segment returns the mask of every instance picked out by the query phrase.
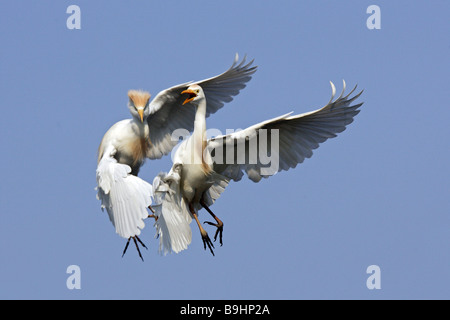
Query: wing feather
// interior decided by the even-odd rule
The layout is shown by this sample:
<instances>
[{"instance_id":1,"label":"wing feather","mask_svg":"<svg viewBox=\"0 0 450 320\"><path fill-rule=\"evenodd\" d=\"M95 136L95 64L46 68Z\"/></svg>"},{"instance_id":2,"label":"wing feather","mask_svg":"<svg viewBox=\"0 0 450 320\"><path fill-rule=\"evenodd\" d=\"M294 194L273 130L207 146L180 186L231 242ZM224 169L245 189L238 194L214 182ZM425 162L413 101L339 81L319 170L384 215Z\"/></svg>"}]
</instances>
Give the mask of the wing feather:
<instances>
[{"instance_id":1,"label":"wing feather","mask_svg":"<svg viewBox=\"0 0 450 320\"><path fill-rule=\"evenodd\" d=\"M191 104L181 105L184 100L181 94L183 90L187 89L189 85L195 83L201 86L206 97L207 103L206 117L214 113L224 106L224 104L230 102L246 85L251 78L257 67L252 65L254 60L246 63L246 57L238 64L239 58L237 54L231 68L221 74L201 81L183 83L164 90L157 94L150 104L150 114L147 119L150 130L150 138L152 146L147 156L152 159L160 158L164 155L168 154L179 141L172 141L172 133L177 129L181 128L191 131L193 130L195 115L195 106Z\"/></svg>"},{"instance_id":2,"label":"wing feather","mask_svg":"<svg viewBox=\"0 0 450 320\"><path fill-rule=\"evenodd\" d=\"M148 217L147 207L151 205L152 186L143 180L131 174L131 167L127 165L118 163L113 156L116 151L111 145L103 154L96 171L97 181L97 197L102 203L102 209L106 209L110 219L118 234L126 239L138 235L145 226L144 220Z\"/></svg>"},{"instance_id":3,"label":"wing feather","mask_svg":"<svg viewBox=\"0 0 450 320\"><path fill-rule=\"evenodd\" d=\"M153 183L155 203L153 207L158 218L155 223L156 233L160 240L159 248L159 252L165 255L172 252L177 253L186 249L191 242L192 238L192 232L190 226L192 219L185 205L181 195L180 176L181 167L175 164L172 169L168 174L162 172L155 178Z\"/></svg>"},{"instance_id":4,"label":"wing feather","mask_svg":"<svg viewBox=\"0 0 450 320\"><path fill-rule=\"evenodd\" d=\"M297 115L287 114L252 126L244 130L227 135L214 138L208 141L208 147L212 154L223 154L223 158L214 163L214 171L236 181L240 180L245 171L251 180L257 182L263 177L267 178L277 172L294 168L305 159L312 157L314 149L318 148L320 144L329 139L337 136L337 134L345 130L347 125L353 122L355 116L360 112L359 107L363 104L350 105L362 94L363 90L350 98L351 94L356 90L356 85L348 94L344 96L346 84L344 80L343 89L338 98L334 99L336 92L334 84L330 82L332 89L332 96L329 102L321 109ZM265 174L262 169L269 166L266 162L264 165L261 158L260 141L252 144L257 146L257 150L250 150L251 139L260 139L260 133L262 129L267 130L267 141L263 141L266 145L266 150L271 150L273 129L278 129L278 156L270 154L278 163L278 170L269 174ZM246 143L246 151L257 152L257 163L250 163L247 155L245 164L239 164L235 162L226 163L226 152L238 152L237 145ZM217 151L218 148L222 148L222 152Z\"/></svg>"}]
</instances>

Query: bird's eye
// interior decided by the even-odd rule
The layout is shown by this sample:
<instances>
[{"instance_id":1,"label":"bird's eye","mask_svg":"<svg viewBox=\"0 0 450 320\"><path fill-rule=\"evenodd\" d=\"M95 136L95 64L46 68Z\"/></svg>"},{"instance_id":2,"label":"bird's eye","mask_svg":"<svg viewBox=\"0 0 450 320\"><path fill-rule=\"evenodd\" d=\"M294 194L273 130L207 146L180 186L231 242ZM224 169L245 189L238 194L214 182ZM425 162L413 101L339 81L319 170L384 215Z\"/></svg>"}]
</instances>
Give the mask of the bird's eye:
<instances>
[{"instance_id":1,"label":"bird's eye","mask_svg":"<svg viewBox=\"0 0 450 320\"><path fill-rule=\"evenodd\" d=\"M196 91L197 95L199 93L199 89L197 89Z\"/></svg>"}]
</instances>

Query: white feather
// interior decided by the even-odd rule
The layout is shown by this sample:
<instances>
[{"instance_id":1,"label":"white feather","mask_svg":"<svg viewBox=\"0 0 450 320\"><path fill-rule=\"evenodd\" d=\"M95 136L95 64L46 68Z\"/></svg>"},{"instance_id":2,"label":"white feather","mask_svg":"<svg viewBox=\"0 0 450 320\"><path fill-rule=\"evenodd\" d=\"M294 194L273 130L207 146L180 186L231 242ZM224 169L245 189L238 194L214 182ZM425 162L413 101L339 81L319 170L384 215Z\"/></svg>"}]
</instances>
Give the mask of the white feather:
<instances>
[{"instance_id":1,"label":"white feather","mask_svg":"<svg viewBox=\"0 0 450 320\"><path fill-rule=\"evenodd\" d=\"M147 207L151 205L152 186L143 180L135 176L130 174L131 170L130 166L118 163L113 157L116 151L111 145L106 150L98 165L96 173L98 186L97 188L98 192L97 197L102 203L102 208L107 210L110 220L114 226L118 234L126 239L138 235L145 226L144 220L148 217Z\"/></svg>"},{"instance_id":2,"label":"white feather","mask_svg":"<svg viewBox=\"0 0 450 320\"><path fill-rule=\"evenodd\" d=\"M349 98L356 88L343 97L346 85L343 80L343 89L339 97L335 101L336 88L331 81L332 93L331 98L327 105L317 110L297 115L286 114L257 124L243 130L227 135L216 137L208 141L208 147L212 153L217 148L222 148L224 157L222 163L214 163L214 171L236 181L241 180L244 171L252 181L257 182L274 174L279 171L294 168L306 158L311 158L314 149L318 148L319 144L345 130L347 125L353 122L353 118L359 113L358 108L363 104L350 105L353 101L361 95L362 91L351 98ZM260 141L253 145L257 147L253 151L257 156L257 163L250 163L247 158L245 163L227 162L225 156L227 152L239 153L237 145L244 144L246 152L249 152L251 141L259 138L261 128L268 131L266 150L271 150L271 142L270 138L271 130L278 130L279 136L279 154L273 154L274 160L278 161L278 170L269 174L265 174L261 171L266 166L261 163L260 154Z\"/></svg>"},{"instance_id":3,"label":"white feather","mask_svg":"<svg viewBox=\"0 0 450 320\"><path fill-rule=\"evenodd\" d=\"M190 144L202 145L202 138L205 130L206 104L202 90L197 96L199 100L195 120L195 127L192 136L181 144L174 156L174 164L169 174L161 174L154 179L155 198L159 201L157 210L159 218L156 224L157 233L160 237L160 248L165 253L172 251L177 252L186 249L191 239L191 231L189 226L191 219L185 201L189 201L196 212L201 208L200 203L203 199L208 207L213 204L227 186L230 179L237 181L241 179L244 171L252 181L257 182L274 174L279 171L295 167L305 159L312 156L312 150L317 148L319 144L345 130L346 126L352 122L354 117L359 113L358 108L363 104L350 105L361 93L349 98L354 89L344 97L345 81L343 90L339 97L333 101L336 92L335 87L332 83L332 97L329 103L322 108L314 111L292 116L291 113L259 123L246 129L229 135L217 137L207 141L207 152L205 161L210 169L204 172L201 164L192 163L190 155L197 148L189 148ZM261 129L267 130L269 135L274 136L278 135L278 154L271 154L279 165L276 171L269 174L262 172L265 164L259 150L271 150L272 138L266 141L267 145L259 143L252 145L251 139L259 138L262 134ZM239 156L240 146L244 146L247 153L250 148L256 146L257 150L256 164L250 161L250 157L245 157L243 162L235 161L230 163L226 156L228 151L236 160ZM197 219L205 248L205 232ZM217 148L226 148L220 153ZM191 213L198 219L195 211ZM210 165L209 160L215 159Z\"/></svg>"},{"instance_id":4,"label":"white feather","mask_svg":"<svg viewBox=\"0 0 450 320\"><path fill-rule=\"evenodd\" d=\"M150 104L150 114L147 119L150 128L150 138L153 146L149 151L148 157L152 159L159 158L169 153L178 142L177 140L172 140L172 133L177 129L182 128L189 131L193 130L196 111L194 106L190 104L182 106L182 104L185 99L181 92L193 84L197 84L201 86L208 101L208 105L206 111L206 117L223 107L226 102L230 102L245 87L247 82L251 79L252 74L256 72L256 67L252 67L253 60L245 64L246 57L238 64L238 54L230 68L222 74L200 81L183 83L164 90L157 94Z\"/></svg>"},{"instance_id":5,"label":"white feather","mask_svg":"<svg viewBox=\"0 0 450 320\"><path fill-rule=\"evenodd\" d=\"M155 209L155 214L158 218L155 223L156 233L160 240L159 249L160 253L166 254L172 252L177 253L186 249L191 242L192 238L192 232L190 226L192 219L186 206L182 198L180 188L180 173L181 167L174 165L172 170L168 173L160 173L153 181L155 205L151 206Z\"/></svg>"}]
</instances>

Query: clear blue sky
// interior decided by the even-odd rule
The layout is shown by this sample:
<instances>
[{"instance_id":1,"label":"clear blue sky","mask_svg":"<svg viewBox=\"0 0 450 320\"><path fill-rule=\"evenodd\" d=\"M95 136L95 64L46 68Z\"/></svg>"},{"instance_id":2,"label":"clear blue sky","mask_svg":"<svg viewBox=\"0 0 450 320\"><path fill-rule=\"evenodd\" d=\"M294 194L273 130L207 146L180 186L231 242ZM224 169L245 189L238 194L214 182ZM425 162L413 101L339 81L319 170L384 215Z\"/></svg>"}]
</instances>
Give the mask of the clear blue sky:
<instances>
[{"instance_id":1,"label":"clear blue sky","mask_svg":"<svg viewBox=\"0 0 450 320\"><path fill-rule=\"evenodd\" d=\"M450 299L450 253L449 98L450 52L449 1L410 2L406 1L127 1L42 1L0 1L0 97L2 114L0 124L2 178L0 182L0 298L121 299ZM256 184L247 179L232 184L212 208L225 223L223 247L216 246L216 257L205 251L194 223L193 240L187 251L162 257L157 252L158 244L150 221L141 236L149 248L141 262L132 246L124 258L120 257L126 241L116 235L106 213L101 211L95 190L96 151L103 134L115 122L129 117L126 92L132 88L149 90L154 97L158 91L182 82L210 77L228 69L237 51L254 59L260 70L236 99L206 121L209 127L223 130L241 128L291 111L302 113L325 105L330 97L330 79L340 91L344 78L350 88L357 83L364 90L362 111L344 133L322 145L313 156L298 167ZM140 176L151 181L158 172L170 170L170 157L146 162ZM81 30L66 29L67 7L73 3L81 7ZM374 4L381 8L381 30L368 30L366 7ZM81 269L81 290L67 290L67 266L78 265ZM368 290L366 267L377 264L381 270L381 290ZM210 218L203 212L200 219Z\"/></svg>"}]
</instances>

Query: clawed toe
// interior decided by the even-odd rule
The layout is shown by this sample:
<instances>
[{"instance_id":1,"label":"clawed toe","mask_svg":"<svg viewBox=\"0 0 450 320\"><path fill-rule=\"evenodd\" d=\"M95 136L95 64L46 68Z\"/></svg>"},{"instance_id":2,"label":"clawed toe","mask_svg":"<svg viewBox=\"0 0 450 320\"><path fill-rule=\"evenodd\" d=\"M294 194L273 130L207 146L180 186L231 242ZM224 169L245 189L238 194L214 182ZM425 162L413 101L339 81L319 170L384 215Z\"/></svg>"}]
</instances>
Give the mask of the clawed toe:
<instances>
[{"instance_id":1,"label":"clawed toe","mask_svg":"<svg viewBox=\"0 0 450 320\"><path fill-rule=\"evenodd\" d=\"M124 256L127 250L130 241L132 238L134 242L140 258L143 262L144 260L140 251L137 241L146 249L148 250L148 249L145 245L140 239L138 236L134 236L129 238L128 239L128 240L125 247L123 252L122 257Z\"/></svg>"},{"instance_id":2,"label":"clawed toe","mask_svg":"<svg viewBox=\"0 0 450 320\"><path fill-rule=\"evenodd\" d=\"M212 222L207 221L203 222L213 226L217 227L217 229L215 233L214 240L215 242L217 239L218 234L219 236L219 242L222 247L223 243L222 239L223 231L223 224L222 222L218 223L217 224Z\"/></svg>"},{"instance_id":3,"label":"clawed toe","mask_svg":"<svg viewBox=\"0 0 450 320\"><path fill-rule=\"evenodd\" d=\"M215 256L213 249L214 249L214 246L209 236L206 232L202 233L201 234L204 247L205 251L207 245L209 249L213 256Z\"/></svg>"}]
</instances>

